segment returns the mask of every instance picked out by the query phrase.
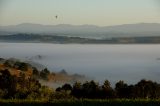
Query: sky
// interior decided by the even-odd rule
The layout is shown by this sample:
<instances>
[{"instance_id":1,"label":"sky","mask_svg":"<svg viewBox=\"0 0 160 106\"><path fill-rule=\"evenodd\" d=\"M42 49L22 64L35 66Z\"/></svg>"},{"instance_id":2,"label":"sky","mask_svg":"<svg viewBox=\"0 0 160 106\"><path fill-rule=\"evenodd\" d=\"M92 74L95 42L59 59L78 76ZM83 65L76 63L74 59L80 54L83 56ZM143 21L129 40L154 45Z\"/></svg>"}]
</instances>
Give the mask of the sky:
<instances>
[{"instance_id":1,"label":"sky","mask_svg":"<svg viewBox=\"0 0 160 106\"><path fill-rule=\"evenodd\" d=\"M102 26L118 25L122 24L143 23L160 23L160 0L0 0L0 24L1 26L10 25L14 25L24 23L32 23L48 25L64 24L68 24L79 25L88 24ZM55 16L57 15L59 16L56 20Z\"/></svg>"}]
</instances>

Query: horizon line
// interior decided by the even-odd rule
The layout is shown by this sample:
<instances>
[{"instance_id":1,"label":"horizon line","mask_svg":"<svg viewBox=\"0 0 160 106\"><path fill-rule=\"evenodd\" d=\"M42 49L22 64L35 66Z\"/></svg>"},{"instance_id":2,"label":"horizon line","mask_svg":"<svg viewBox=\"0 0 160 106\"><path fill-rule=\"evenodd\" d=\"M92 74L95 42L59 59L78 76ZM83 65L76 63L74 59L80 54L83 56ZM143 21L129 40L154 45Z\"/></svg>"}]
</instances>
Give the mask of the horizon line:
<instances>
[{"instance_id":1,"label":"horizon line","mask_svg":"<svg viewBox=\"0 0 160 106\"><path fill-rule=\"evenodd\" d=\"M103 27L117 26L125 25L129 25L142 24L160 24L159 22L143 22L129 23L120 24L110 25L103 25L103 26L92 24L48 24L34 23L29 22L25 22L23 23L14 24L6 25L0 25L0 27L14 26L25 24L31 24L36 25L49 26L53 26L64 25L77 26L90 26Z\"/></svg>"}]
</instances>

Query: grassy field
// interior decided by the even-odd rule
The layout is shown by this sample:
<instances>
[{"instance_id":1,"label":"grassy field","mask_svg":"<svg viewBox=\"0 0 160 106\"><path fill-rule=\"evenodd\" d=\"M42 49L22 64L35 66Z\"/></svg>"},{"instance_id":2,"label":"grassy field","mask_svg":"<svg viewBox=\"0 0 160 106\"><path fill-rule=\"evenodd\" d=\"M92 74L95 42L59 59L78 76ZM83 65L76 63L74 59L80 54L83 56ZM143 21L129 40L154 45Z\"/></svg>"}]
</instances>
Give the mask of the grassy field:
<instances>
[{"instance_id":1,"label":"grassy field","mask_svg":"<svg viewBox=\"0 0 160 106\"><path fill-rule=\"evenodd\" d=\"M123 99L119 100L121 99L111 100L93 100L86 99L82 100L54 100L50 101L44 100L0 100L0 106L160 106L160 100L141 100L143 99L137 100L139 99L135 100Z\"/></svg>"}]
</instances>

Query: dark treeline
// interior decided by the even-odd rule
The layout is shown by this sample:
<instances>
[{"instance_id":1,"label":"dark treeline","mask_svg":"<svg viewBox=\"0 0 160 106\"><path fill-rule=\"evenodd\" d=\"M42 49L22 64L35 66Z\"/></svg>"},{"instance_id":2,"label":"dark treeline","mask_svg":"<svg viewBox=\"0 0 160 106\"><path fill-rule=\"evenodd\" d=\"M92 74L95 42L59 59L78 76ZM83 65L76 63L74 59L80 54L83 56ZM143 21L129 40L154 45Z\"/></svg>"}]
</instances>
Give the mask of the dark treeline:
<instances>
[{"instance_id":1,"label":"dark treeline","mask_svg":"<svg viewBox=\"0 0 160 106\"><path fill-rule=\"evenodd\" d=\"M116 98L123 99L121 98L132 99L155 99L160 98L160 84L156 83L157 82L148 81L144 79L140 81L137 84L133 85L129 85L123 81L120 81L115 84L115 88L113 88L110 86L110 82L107 80L105 81L103 85L100 86L99 84L93 81L87 82L86 82L82 84L78 82L77 82L72 86L68 84L63 85L61 88L57 88L56 91L60 92L62 91L66 91L70 90L71 91L70 94L71 95L77 98L81 98L96 99L112 99Z\"/></svg>"},{"instance_id":2,"label":"dark treeline","mask_svg":"<svg viewBox=\"0 0 160 106\"><path fill-rule=\"evenodd\" d=\"M103 39L86 38L78 37L61 36L57 34L51 35L32 34L22 33L17 33L19 34L5 35L1 35L0 37L0 41L7 42L30 42L37 43L35 42L51 43L57 43L64 44L69 43L92 44L136 44L134 43L143 44L153 44L153 43L155 44L160 43L160 37L158 36L150 36L146 37L148 36L135 37L137 36L133 37L114 37Z\"/></svg>"},{"instance_id":3,"label":"dark treeline","mask_svg":"<svg viewBox=\"0 0 160 106\"><path fill-rule=\"evenodd\" d=\"M73 98L82 99L84 98L89 99L115 99L119 98L120 99L124 98L129 99L155 99L160 98L160 85L156 82L146 80L142 80L137 83L138 84L132 85L127 85L129 84L122 82L124 81L120 81L115 84L115 88L110 87L110 82L107 80L101 85L93 81L83 83L77 82L72 85L68 84L64 84L63 86L58 88L55 90L46 86L42 86L34 77L27 77L22 73L18 76L11 75L9 71L7 70L0 70L0 98L3 99L46 99L50 100L55 99L69 99Z\"/></svg>"}]
</instances>

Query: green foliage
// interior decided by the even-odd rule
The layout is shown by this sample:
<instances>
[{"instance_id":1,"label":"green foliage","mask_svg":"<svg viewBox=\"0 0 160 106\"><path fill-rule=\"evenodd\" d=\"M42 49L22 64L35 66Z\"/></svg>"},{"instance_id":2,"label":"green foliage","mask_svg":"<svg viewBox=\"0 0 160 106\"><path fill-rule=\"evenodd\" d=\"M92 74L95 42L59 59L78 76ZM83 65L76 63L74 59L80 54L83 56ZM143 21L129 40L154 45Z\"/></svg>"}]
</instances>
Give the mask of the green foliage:
<instances>
[{"instance_id":1,"label":"green foliage","mask_svg":"<svg viewBox=\"0 0 160 106\"><path fill-rule=\"evenodd\" d=\"M121 98L128 98L128 94L127 89L128 91L128 86L125 82L124 84L124 81L120 81L116 83L116 85L115 89L118 97Z\"/></svg>"},{"instance_id":2,"label":"green foliage","mask_svg":"<svg viewBox=\"0 0 160 106\"><path fill-rule=\"evenodd\" d=\"M43 79L48 80L48 76L50 73L50 71L46 68L40 72L40 77Z\"/></svg>"},{"instance_id":3,"label":"green foliage","mask_svg":"<svg viewBox=\"0 0 160 106\"><path fill-rule=\"evenodd\" d=\"M48 100L52 98L54 91L54 90L46 86L42 86L39 90L39 94L40 94L39 98L43 98Z\"/></svg>"},{"instance_id":4,"label":"green foliage","mask_svg":"<svg viewBox=\"0 0 160 106\"><path fill-rule=\"evenodd\" d=\"M76 82L73 86L73 88L71 94L72 95L77 98L81 98L96 99L112 99L116 98L123 99L123 98L130 99L139 99L137 98L146 99L155 99L160 98L160 84L159 84L155 82L145 80L141 80L141 81L134 85L129 85L125 83L122 81L117 82L114 90L110 85L110 83L107 79L102 86L101 84L101 86L93 81L83 83L83 84Z\"/></svg>"},{"instance_id":5,"label":"green foliage","mask_svg":"<svg viewBox=\"0 0 160 106\"><path fill-rule=\"evenodd\" d=\"M35 67L33 67L33 75L38 76L39 76L39 72L37 68Z\"/></svg>"},{"instance_id":6,"label":"green foliage","mask_svg":"<svg viewBox=\"0 0 160 106\"><path fill-rule=\"evenodd\" d=\"M101 98L115 98L116 96L116 94L114 90L110 85L110 83L107 79L102 86L102 92L101 90L102 95L101 93Z\"/></svg>"},{"instance_id":7,"label":"green foliage","mask_svg":"<svg viewBox=\"0 0 160 106\"><path fill-rule=\"evenodd\" d=\"M13 97L13 96L16 91L16 85L17 81L15 76L12 76L8 70L1 70L0 73L0 89L5 91L5 92L4 96L3 94L4 98L8 98Z\"/></svg>"},{"instance_id":8,"label":"green foliage","mask_svg":"<svg viewBox=\"0 0 160 106\"><path fill-rule=\"evenodd\" d=\"M0 100L0 106L159 106L160 104L160 100L156 99L158 100L150 100L138 99L134 100L130 99L116 99L112 100L104 99L105 100L99 99L93 99L95 100L87 99L82 99L78 100L74 99L69 99L65 100L54 100L50 101L46 100Z\"/></svg>"},{"instance_id":9,"label":"green foliage","mask_svg":"<svg viewBox=\"0 0 160 106\"><path fill-rule=\"evenodd\" d=\"M103 83L105 84L101 86L97 83L93 81L87 82L86 82L83 84L77 82L73 85L73 89L71 94L76 97L79 98L84 98L95 99L99 98L100 99L111 98L115 97L115 93L114 91L110 86L110 84L108 80L107 80Z\"/></svg>"},{"instance_id":10,"label":"green foliage","mask_svg":"<svg viewBox=\"0 0 160 106\"><path fill-rule=\"evenodd\" d=\"M135 90L133 91L137 91L135 93L137 94L135 95L141 98L160 98L160 84L158 84L155 82L153 82L149 80L149 81L142 79L144 80L142 80L135 85Z\"/></svg>"},{"instance_id":11,"label":"green foliage","mask_svg":"<svg viewBox=\"0 0 160 106\"><path fill-rule=\"evenodd\" d=\"M99 85L93 81L89 81L91 82L87 82L82 85L83 93L82 91L83 94L84 99L85 98L89 98L92 99L97 98L99 90Z\"/></svg>"},{"instance_id":12,"label":"green foliage","mask_svg":"<svg viewBox=\"0 0 160 106\"><path fill-rule=\"evenodd\" d=\"M41 99L38 92L32 92L29 94L28 95L26 99L29 100L37 100L37 99L41 100Z\"/></svg>"},{"instance_id":13,"label":"green foliage","mask_svg":"<svg viewBox=\"0 0 160 106\"><path fill-rule=\"evenodd\" d=\"M17 77L10 74L10 71L6 70L0 70L0 98L5 99L27 99L31 100L34 99L43 100L47 100L62 99L60 100L67 99L96 99L146 99L156 99L160 98L160 85L156 82L149 81L145 80L141 80L141 81L134 85L129 85L127 84L122 81L116 82L114 90L111 86L109 81L107 80L101 85L98 83L94 81L88 81L84 83L76 82L76 83L72 85L68 84L64 84L62 87L58 87L55 92L53 89L52 89L46 86L42 86L36 78L41 78L47 80L50 73L50 71L46 68L43 70L39 72L36 68L32 67L33 70L33 76L26 76L25 72L22 72L28 70L29 66L25 63L17 62L13 65L13 62L7 61L6 62L7 68L10 66L14 67L17 69L22 69ZM34 77L34 75L37 76L39 77Z\"/></svg>"},{"instance_id":14,"label":"green foliage","mask_svg":"<svg viewBox=\"0 0 160 106\"><path fill-rule=\"evenodd\" d=\"M28 69L28 64L24 62L21 62L17 61L16 63L15 61L14 67L22 71L27 71Z\"/></svg>"},{"instance_id":15,"label":"green foliage","mask_svg":"<svg viewBox=\"0 0 160 106\"><path fill-rule=\"evenodd\" d=\"M77 98L81 98L82 96L82 84L80 82L76 82L73 86L73 88L71 94Z\"/></svg>"},{"instance_id":16,"label":"green foliage","mask_svg":"<svg viewBox=\"0 0 160 106\"><path fill-rule=\"evenodd\" d=\"M0 98L4 98L5 94L6 94L5 90L0 89Z\"/></svg>"},{"instance_id":17,"label":"green foliage","mask_svg":"<svg viewBox=\"0 0 160 106\"><path fill-rule=\"evenodd\" d=\"M4 92L0 92L1 98L7 99L12 98L26 99L28 95L32 93L33 92L37 92L38 94L40 87L41 89L41 84L36 80L31 78L27 78L26 80L25 75L26 74L20 73L19 77L13 76L12 76L8 70L1 70L0 73L0 90L6 91Z\"/></svg>"},{"instance_id":18,"label":"green foliage","mask_svg":"<svg viewBox=\"0 0 160 106\"><path fill-rule=\"evenodd\" d=\"M53 93L52 98L51 97L52 101L54 99L61 100L65 100L74 98L71 94L70 96L70 92L62 90L62 91L57 92Z\"/></svg>"},{"instance_id":19,"label":"green foliage","mask_svg":"<svg viewBox=\"0 0 160 106\"><path fill-rule=\"evenodd\" d=\"M72 86L69 84L64 84L61 89L65 91L71 91L72 90Z\"/></svg>"}]
</instances>

